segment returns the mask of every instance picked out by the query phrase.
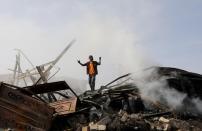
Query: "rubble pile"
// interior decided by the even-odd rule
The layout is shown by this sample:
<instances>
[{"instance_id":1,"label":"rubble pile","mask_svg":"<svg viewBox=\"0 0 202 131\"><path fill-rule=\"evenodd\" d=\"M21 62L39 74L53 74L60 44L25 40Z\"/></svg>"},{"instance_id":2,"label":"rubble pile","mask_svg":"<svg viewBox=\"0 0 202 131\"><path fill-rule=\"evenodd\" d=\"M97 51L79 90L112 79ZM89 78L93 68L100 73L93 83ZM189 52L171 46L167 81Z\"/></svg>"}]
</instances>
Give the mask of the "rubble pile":
<instances>
[{"instance_id":1,"label":"rubble pile","mask_svg":"<svg viewBox=\"0 0 202 131\"><path fill-rule=\"evenodd\" d=\"M150 100L142 98L141 94L135 84L128 82L131 79L122 80L121 84L116 84L112 86L111 84L117 81L130 75L131 74L127 74L118 78L106 85L95 91L87 91L79 96L79 101L77 104L77 111L73 114L63 117L58 118L55 125L53 124L52 130L64 130L87 131L100 131L104 130L111 131L136 131L134 130L143 131L157 130L160 131L164 130L167 131L179 130L186 131L200 131L202 126L202 117L198 115L184 111L185 112L174 111L176 110L171 109L163 103L157 102L153 102ZM191 87L195 90L198 90L197 86ZM174 78L168 77L168 81ZM182 84L177 86L181 89ZM163 68L159 68L160 72ZM169 75L167 67L167 71L167 75ZM169 73L173 74L173 70ZM196 93L191 95L197 95ZM190 107L191 105L186 104ZM180 80L180 78L177 79Z\"/></svg>"},{"instance_id":2,"label":"rubble pile","mask_svg":"<svg viewBox=\"0 0 202 131\"><path fill-rule=\"evenodd\" d=\"M94 91L87 91L78 96L65 81L60 81L49 83L33 85L22 88L4 83L1 83L0 88L1 93L0 100L0 128L9 128L14 130L39 131L44 131L48 130L53 131L137 131L200 131L202 128L202 118L200 114L190 113L186 109L179 111L171 108L160 101L153 101L143 97L139 89L130 76L132 74L126 74L118 78ZM183 102L186 103L186 107L192 106L192 103L188 100L195 97L201 98L201 89L202 77L201 75L172 68L158 68L158 73L163 76L167 76L166 78L170 87L184 93L188 94ZM5 116L5 114L13 114L11 115Z\"/></svg>"},{"instance_id":3,"label":"rubble pile","mask_svg":"<svg viewBox=\"0 0 202 131\"><path fill-rule=\"evenodd\" d=\"M80 103L76 106L84 106L85 108L79 110L73 114L66 116L58 118L55 124L53 124L52 130L59 131L64 130L87 131L93 130L96 131L106 130L109 131L130 131L136 130L141 131L160 130L158 131L164 130L168 131L169 130L190 130L199 131L202 125L201 120L199 119L190 119L188 120L180 118L180 116L173 111L165 110L165 108L156 103L150 103L150 107L151 105L154 110L148 109L144 106L144 100L142 100L137 88L133 84L129 85L124 85L111 89L101 92L98 90L94 92L86 92L80 96Z\"/></svg>"}]
</instances>

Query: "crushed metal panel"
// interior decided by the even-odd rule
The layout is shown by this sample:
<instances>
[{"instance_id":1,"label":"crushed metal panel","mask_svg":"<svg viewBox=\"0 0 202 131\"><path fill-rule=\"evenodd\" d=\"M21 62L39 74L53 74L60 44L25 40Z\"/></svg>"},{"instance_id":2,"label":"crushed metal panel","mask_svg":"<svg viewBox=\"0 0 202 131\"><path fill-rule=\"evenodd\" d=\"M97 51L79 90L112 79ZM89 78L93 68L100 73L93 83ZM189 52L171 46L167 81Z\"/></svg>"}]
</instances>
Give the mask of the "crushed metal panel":
<instances>
[{"instance_id":1,"label":"crushed metal panel","mask_svg":"<svg viewBox=\"0 0 202 131\"><path fill-rule=\"evenodd\" d=\"M2 83L0 87L0 128L14 128L18 130L30 130L28 129L35 130L48 130L49 127L51 122L54 109L50 107L46 104L34 98L25 95L19 92L19 91L8 87Z\"/></svg>"},{"instance_id":2,"label":"crushed metal panel","mask_svg":"<svg viewBox=\"0 0 202 131\"><path fill-rule=\"evenodd\" d=\"M58 115L62 115L69 114L75 112L76 108L77 99L78 98L75 97L71 98L67 100L62 100L48 104L52 107L56 109L55 110Z\"/></svg>"},{"instance_id":3,"label":"crushed metal panel","mask_svg":"<svg viewBox=\"0 0 202 131\"><path fill-rule=\"evenodd\" d=\"M56 81L58 82L53 82L49 83L41 84L30 86L24 87L24 89L26 89L30 91L35 94L40 94L52 92L63 90L69 89L67 90L69 90L77 97L78 97L77 95L70 87L65 81Z\"/></svg>"}]
</instances>

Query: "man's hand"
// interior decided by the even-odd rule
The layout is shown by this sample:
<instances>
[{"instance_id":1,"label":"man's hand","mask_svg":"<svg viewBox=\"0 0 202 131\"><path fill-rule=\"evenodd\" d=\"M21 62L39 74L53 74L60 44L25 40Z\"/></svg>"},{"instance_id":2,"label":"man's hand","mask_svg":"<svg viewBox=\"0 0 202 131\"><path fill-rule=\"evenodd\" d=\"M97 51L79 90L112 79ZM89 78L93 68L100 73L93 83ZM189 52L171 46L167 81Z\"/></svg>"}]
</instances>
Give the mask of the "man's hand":
<instances>
[{"instance_id":1,"label":"man's hand","mask_svg":"<svg viewBox=\"0 0 202 131\"><path fill-rule=\"evenodd\" d=\"M99 57L99 65L101 65L101 57Z\"/></svg>"}]
</instances>

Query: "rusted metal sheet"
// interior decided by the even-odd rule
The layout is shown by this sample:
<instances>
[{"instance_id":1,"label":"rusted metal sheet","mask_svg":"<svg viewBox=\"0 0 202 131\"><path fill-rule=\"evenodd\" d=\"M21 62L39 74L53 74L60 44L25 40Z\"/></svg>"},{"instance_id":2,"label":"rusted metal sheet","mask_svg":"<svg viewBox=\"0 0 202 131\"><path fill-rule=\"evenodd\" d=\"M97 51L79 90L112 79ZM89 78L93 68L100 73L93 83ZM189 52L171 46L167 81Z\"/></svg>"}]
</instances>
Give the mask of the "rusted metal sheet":
<instances>
[{"instance_id":1,"label":"rusted metal sheet","mask_svg":"<svg viewBox=\"0 0 202 131\"><path fill-rule=\"evenodd\" d=\"M24 89L26 89L30 91L35 94L40 94L52 92L63 90L67 90L65 89L71 90L71 91L77 98L77 95L70 87L65 81L57 81L59 82L54 82L42 84L40 84L32 86L24 87Z\"/></svg>"},{"instance_id":2,"label":"rusted metal sheet","mask_svg":"<svg viewBox=\"0 0 202 131\"><path fill-rule=\"evenodd\" d=\"M27 96L23 94L19 91L8 87L2 83L1 82L0 91L0 128L14 128L17 130L30 131L40 131L47 130L50 126L51 121L54 110L54 109L50 107L46 104L34 98Z\"/></svg>"},{"instance_id":3,"label":"rusted metal sheet","mask_svg":"<svg viewBox=\"0 0 202 131\"><path fill-rule=\"evenodd\" d=\"M62 100L48 104L52 107L55 108L56 113L59 115L63 115L75 112L76 108L77 99L78 98L75 97L71 98L67 100Z\"/></svg>"}]
</instances>

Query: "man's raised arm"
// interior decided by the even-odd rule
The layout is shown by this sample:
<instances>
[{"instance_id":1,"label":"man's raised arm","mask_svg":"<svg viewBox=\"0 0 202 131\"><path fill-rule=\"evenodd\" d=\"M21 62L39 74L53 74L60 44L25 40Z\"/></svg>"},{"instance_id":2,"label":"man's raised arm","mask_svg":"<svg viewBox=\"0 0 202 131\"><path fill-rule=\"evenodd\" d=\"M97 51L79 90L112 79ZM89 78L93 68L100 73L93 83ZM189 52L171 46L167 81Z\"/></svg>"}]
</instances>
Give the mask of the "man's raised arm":
<instances>
[{"instance_id":1,"label":"man's raised arm","mask_svg":"<svg viewBox=\"0 0 202 131\"><path fill-rule=\"evenodd\" d=\"M82 66L86 66L87 64L86 63L84 64L79 61L81 60L77 60L80 65Z\"/></svg>"},{"instance_id":2,"label":"man's raised arm","mask_svg":"<svg viewBox=\"0 0 202 131\"><path fill-rule=\"evenodd\" d=\"M98 65L101 65L101 57L99 57L99 60Z\"/></svg>"}]
</instances>

